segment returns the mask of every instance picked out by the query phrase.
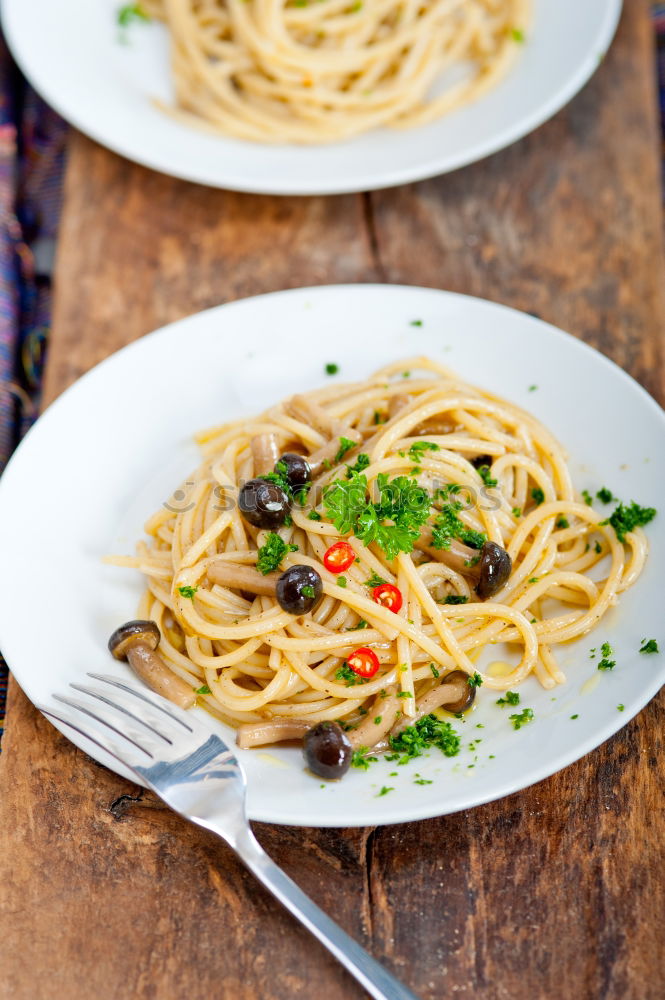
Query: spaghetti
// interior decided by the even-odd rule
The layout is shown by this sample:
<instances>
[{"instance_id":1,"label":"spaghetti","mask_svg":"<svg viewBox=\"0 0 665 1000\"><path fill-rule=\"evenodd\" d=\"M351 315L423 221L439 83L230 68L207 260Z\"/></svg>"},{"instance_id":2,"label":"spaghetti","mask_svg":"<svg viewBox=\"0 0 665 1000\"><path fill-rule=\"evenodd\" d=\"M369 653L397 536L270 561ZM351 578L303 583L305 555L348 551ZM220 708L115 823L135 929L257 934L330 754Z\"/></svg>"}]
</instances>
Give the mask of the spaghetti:
<instances>
[{"instance_id":1,"label":"spaghetti","mask_svg":"<svg viewBox=\"0 0 665 1000\"><path fill-rule=\"evenodd\" d=\"M488 392L473 387L436 362L419 357L385 366L365 382L331 386L287 400L256 417L225 424L199 434L203 463L174 497L149 519L135 557L112 557L114 563L138 568L148 580L138 617L156 622L161 631L160 655L169 669L201 694L208 709L229 725L259 724L272 740L291 737L326 719L343 723L354 746L380 745L398 728L458 699L452 675L496 691L514 688L533 673L546 689L566 681L553 650L589 632L638 578L648 553L642 527L619 532L574 491L564 452L548 430L529 413ZM258 528L259 515L243 508L250 484L290 491L288 514L269 508L281 527ZM285 610L284 582L305 573L310 611L298 614ZM310 583L320 581L320 598Z\"/></svg>"},{"instance_id":2,"label":"spaghetti","mask_svg":"<svg viewBox=\"0 0 665 1000\"><path fill-rule=\"evenodd\" d=\"M176 107L165 109L187 123L246 140L267 143L287 142L309 144L340 141L386 124L400 128L427 123L481 96L507 73L522 43L530 12L530 0L319 0L307 2L276 0L143 0L141 7L149 15L165 21L169 32Z\"/></svg>"}]
</instances>

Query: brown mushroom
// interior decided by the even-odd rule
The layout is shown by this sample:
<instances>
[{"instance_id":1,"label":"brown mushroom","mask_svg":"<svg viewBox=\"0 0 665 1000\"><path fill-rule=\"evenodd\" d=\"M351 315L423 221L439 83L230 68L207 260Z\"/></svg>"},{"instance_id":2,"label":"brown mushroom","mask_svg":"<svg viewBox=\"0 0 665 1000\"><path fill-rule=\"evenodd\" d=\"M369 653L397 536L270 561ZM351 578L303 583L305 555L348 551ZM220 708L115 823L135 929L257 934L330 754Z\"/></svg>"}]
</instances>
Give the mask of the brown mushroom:
<instances>
[{"instance_id":1,"label":"brown mushroom","mask_svg":"<svg viewBox=\"0 0 665 1000\"><path fill-rule=\"evenodd\" d=\"M250 593L275 597L283 611L297 615L307 614L315 608L322 598L323 586L320 574L312 567L306 564L298 564L290 567L280 574L275 572L264 575L252 567L238 565L224 560L220 560L209 564L207 572L208 578L213 582L228 587L240 589Z\"/></svg>"},{"instance_id":2,"label":"brown mushroom","mask_svg":"<svg viewBox=\"0 0 665 1000\"><path fill-rule=\"evenodd\" d=\"M472 548L457 540L452 540L448 549L433 548L431 545L432 535L430 528L425 528L421 534L417 547L425 550L433 558L473 581L479 598L484 601L498 592L508 579L512 570L512 559L506 550L493 541L486 541L480 550Z\"/></svg>"},{"instance_id":3,"label":"brown mushroom","mask_svg":"<svg viewBox=\"0 0 665 1000\"><path fill-rule=\"evenodd\" d=\"M302 395L296 395L286 402L285 407L288 414L298 420L309 425L330 440L307 457L313 475L317 475L323 470L326 462L333 463L339 449L339 438L344 437L352 441L357 445L362 441L362 435L356 430L345 423L331 416L323 407Z\"/></svg>"},{"instance_id":4,"label":"brown mushroom","mask_svg":"<svg viewBox=\"0 0 665 1000\"><path fill-rule=\"evenodd\" d=\"M273 471L274 466L279 457L279 449L277 439L275 435L271 433L265 433L252 437L250 444L253 459L254 477L260 477Z\"/></svg>"},{"instance_id":5,"label":"brown mushroom","mask_svg":"<svg viewBox=\"0 0 665 1000\"><path fill-rule=\"evenodd\" d=\"M182 708L189 708L197 701L194 689L168 668L156 651L161 638L160 630L154 621L134 620L125 623L115 630L108 641L108 647L115 659L128 661L136 674L154 691Z\"/></svg>"},{"instance_id":6,"label":"brown mushroom","mask_svg":"<svg viewBox=\"0 0 665 1000\"><path fill-rule=\"evenodd\" d=\"M314 723L303 719L283 717L274 717L274 718L254 723L246 723L239 726L236 733L236 742L239 747L245 749L253 747L300 739L311 729Z\"/></svg>"},{"instance_id":7,"label":"brown mushroom","mask_svg":"<svg viewBox=\"0 0 665 1000\"><path fill-rule=\"evenodd\" d=\"M468 676L463 670L454 670L445 677L440 685L430 690L419 702L415 716L410 718L402 718L399 722L391 731L390 736L394 737L402 731L433 712L436 708L442 708L449 712L456 714L468 711L473 704L476 696L476 688L468 683Z\"/></svg>"},{"instance_id":8,"label":"brown mushroom","mask_svg":"<svg viewBox=\"0 0 665 1000\"><path fill-rule=\"evenodd\" d=\"M279 574L275 572L263 575L256 568L240 564L223 559L210 563L207 569L208 579L213 583L229 588L239 589L251 594L267 596L275 596L275 587Z\"/></svg>"}]
</instances>

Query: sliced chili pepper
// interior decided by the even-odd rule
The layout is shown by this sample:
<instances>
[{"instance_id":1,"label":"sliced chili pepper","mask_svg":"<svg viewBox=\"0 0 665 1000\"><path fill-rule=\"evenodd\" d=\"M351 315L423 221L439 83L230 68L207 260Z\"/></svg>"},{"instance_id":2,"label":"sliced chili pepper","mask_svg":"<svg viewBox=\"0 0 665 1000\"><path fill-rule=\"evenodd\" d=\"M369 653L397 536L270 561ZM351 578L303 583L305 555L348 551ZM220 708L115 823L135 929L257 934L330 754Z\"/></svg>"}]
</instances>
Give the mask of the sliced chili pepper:
<instances>
[{"instance_id":1,"label":"sliced chili pepper","mask_svg":"<svg viewBox=\"0 0 665 1000\"><path fill-rule=\"evenodd\" d=\"M324 555L323 560L324 566L331 572L337 574L346 570L352 565L355 560L356 556L355 552L349 543L343 541L339 541L331 546Z\"/></svg>"},{"instance_id":2,"label":"sliced chili pepper","mask_svg":"<svg viewBox=\"0 0 665 1000\"><path fill-rule=\"evenodd\" d=\"M396 613L401 609L403 602L403 597L401 592L396 586L386 583L372 589L372 598L378 604Z\"/></svg>"},{"instance_id":3,"label":"sliced chili pepper","mask_svg":"<svg viewBox=\"0 0 665 1000\"><path fill-rule=\"evenodd\" d=\"M360 647L351 653L347 659L347 663L351 670L359 676L365 678L370 678L374 676L379 669L379 660L375 653L368 647Z\"/></svg>"}]
</instances>

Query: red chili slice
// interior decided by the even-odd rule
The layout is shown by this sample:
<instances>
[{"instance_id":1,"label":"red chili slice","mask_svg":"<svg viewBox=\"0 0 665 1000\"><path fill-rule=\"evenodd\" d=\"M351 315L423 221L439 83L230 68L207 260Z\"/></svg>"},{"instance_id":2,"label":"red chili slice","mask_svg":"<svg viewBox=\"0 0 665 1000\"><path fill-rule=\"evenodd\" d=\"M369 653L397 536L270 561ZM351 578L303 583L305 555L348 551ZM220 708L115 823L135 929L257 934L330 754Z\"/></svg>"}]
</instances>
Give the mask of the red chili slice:
<instances>
[{"instance_id":1,"label":"red chili slice","mask_svg":"<svg viewBox=\"0 0 665 1000\"><path fill-rule=\"evenodd\" d=\"M337 574L346 570L355 562L356 555L351 545L343 541L339 541L331 546L324 555L323 560L324 566L332 573Z\"/></svg>"},{"instance_id":2,"label":"red chili slice","mask_svg":"<svg viewBox=\"0 0 665 1000\"><path fill-rule=\"evenodd\" d=\"M347 659L347 663L351 670L359 676L365 678L370 678L374 676L379 669L379 660L375 653L368 647L360 647L351 653Z\"/></svg>"},{"instance_id":3,"label":"red chili slice","mask_svg":"<svg viewBox=\"0 0 665 1000\"><path fill-rule=\"evenodd\" d=\"M372 598L378 604L396 613L401 609L403 602L403 597L401 592L396 586L386 583L372 589Z\"/></svg>"}]
</instances>

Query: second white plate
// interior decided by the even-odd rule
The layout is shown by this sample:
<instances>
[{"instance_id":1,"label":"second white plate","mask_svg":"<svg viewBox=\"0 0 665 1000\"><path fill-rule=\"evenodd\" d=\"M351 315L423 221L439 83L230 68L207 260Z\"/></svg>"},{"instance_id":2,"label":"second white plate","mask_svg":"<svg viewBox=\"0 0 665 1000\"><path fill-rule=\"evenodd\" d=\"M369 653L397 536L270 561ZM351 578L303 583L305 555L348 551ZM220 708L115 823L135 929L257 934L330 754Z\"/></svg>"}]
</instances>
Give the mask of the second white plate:
<instances>
[{"instance_id":1,"label":"second white plate","mask_svg":"<svg viewBox=\"0 0 665 1000\"><path fill-rule=\"evenodd\" d=\"M407 131L378 130L351 141L318 147L266 146L211 135L185 126L153 107L152 97L172 102L167 36L164 26L135 24L126 34L127 44L120 44L117 23L118 0L2 0L3 27L14 56L33 85L49 103L83 132L122 155L161 172L216 187L267 194L329 194L378 189L441 174L477 160L514 142L544 122L570 100L595 71L614 35L622 0L534 0L534 18L522 54L506 79L479 100L427 126Z\"/></svg>"}]
</instances>

